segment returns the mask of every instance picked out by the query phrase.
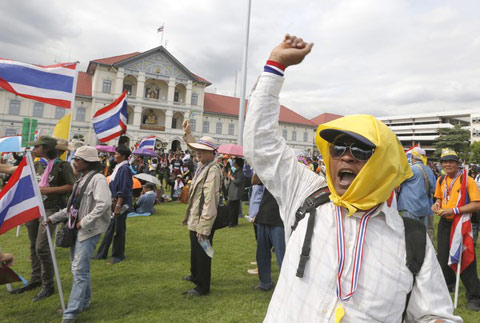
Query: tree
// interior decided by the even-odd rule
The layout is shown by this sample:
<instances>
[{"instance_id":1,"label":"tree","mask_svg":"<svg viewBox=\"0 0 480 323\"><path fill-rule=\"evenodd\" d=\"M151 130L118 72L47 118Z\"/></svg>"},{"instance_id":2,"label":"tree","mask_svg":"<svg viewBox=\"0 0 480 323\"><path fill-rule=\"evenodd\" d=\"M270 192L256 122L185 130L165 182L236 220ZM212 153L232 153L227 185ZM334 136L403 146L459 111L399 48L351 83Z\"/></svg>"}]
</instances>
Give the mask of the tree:
<instances>
[{"instance_id":1,"label":"tree","mask_svg":"<svg viewBox=\"0 0 480 323\"><path fill-rule=\"evenodd\" d=\"M473 142L471 146L471 150L470 163L479 164L480 164L480 142L476 141L478 142Z\"/></svg>"},{"instance_id":2,"label":"tree","mask_svg":"<svg viewBox=\"0 0 480 323\"><path fill-rule=\"evenodd\" d=\"M459 124L455 124L453 128L449 128L439 129L439 133L440 135L434 145L436 149L435 153L436 157L440 157L443 148L450 148L455 150L459 156L460 159L468 159L468 155L470 146L470 131L461 128L463 127Z\"/></svg>"}]
</instances>

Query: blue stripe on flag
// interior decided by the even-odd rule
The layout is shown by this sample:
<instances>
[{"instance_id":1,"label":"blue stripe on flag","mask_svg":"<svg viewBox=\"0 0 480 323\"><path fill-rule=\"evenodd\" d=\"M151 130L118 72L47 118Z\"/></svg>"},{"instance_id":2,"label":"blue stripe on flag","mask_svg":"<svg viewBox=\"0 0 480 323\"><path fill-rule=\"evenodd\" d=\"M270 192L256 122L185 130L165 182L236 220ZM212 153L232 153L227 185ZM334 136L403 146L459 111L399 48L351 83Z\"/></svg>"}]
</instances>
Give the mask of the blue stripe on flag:
<instances>
[{"instance_id":1,"label":"blue stripe on flag","mask_svg":"<svg viewBox=\"0 0 480 323\"><path fill-rule=\"evenodd\" d=\"M0 226L3 224L5 217L8 212L9 208L14 206L22 202L35 196L34 188L33 188L30 176L24 176L26 177L20 178L15 189L14 195L12 199L8 205L2 210L0 210ZM30 206L34 208L34 205Z\"/></svg>"},{"instance_id":2,"label":"blue stripe on flag","mask_svg":"<svg viewBox=\"0 0 480 323\"><path fill-rule=\"evenodd\" d=\"M72 92L74 77L68 76L47 72L40 71L22 66L0 63L0 77L6 81L12 83L16 83L39 88L68 92Z\"/></svg>"}]
</instances>

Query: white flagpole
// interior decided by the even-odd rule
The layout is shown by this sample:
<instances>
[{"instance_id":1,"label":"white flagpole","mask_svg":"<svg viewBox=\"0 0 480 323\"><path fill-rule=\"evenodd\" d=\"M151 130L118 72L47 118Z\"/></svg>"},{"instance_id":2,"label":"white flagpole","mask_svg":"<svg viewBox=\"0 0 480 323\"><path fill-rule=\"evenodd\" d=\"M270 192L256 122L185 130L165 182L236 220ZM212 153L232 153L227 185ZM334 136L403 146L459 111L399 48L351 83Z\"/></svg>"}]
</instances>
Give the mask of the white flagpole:
<instances>
[{"instance_id":1,"label":"white flagpole","mask_svg":"<svg viewBox=\"0 0 480 323\"><path fill-rule=\"evenodd\" d=\"M48 225L44 226L47 231L47 236L50 249L57 283L60 299L63 311L65 311L65 304L62 287L56 260L55 253L51 238L49 226ZM32 156L29 150L26 155L28 164L31 170L32 174L33 175L37 174L35 172ZM41 195L37 180L35 179L32 180L35 192L37 196L41 196ZM45 209L43 203L40 203L39 207L43 220L46 221L46 214Z\"/></svg>"},{"instance_id":2,"label":"white flagpole","mask_svg":"<svg viewBox=\"0 0 480 323\"><path fill-rule=\"evenodd\" d=\"M17 239L18 238L20 233L20 227L22 226L18 225L17 227L16 234Z\"/></svg>"},{"instance_id":3,"label":"white flagpole","mask_svg":"<svg viewBox=\"0 0 480 323\"><path fill-rule=\"evenodd\" d=\"M251 5L251 0L248 0L247 18L246 20L245 29L244 50L243 54L242 73L242 82L241 95L239 105L239 122L238 141L237 139L238 145L243 146L243 131L244 125L245 103L245 98L247 75L247 64L248 54L249 32L250 19Z\"/></svg>"},{"instance_id":4,"label":"white flagpole","mask_svg":"<svg viewBox=\"0 0 480 323\"><path fill-rule=\"evenodd\" d=\"M72 95L70 111L71 115L70 120L68 135L66 139L68 141L70 141L71 135L72 122L73 122L75 107L75 103L76 91L78 76L78 71L77 67L79 63L77 60L75 67L75 75L73 84Z\"/></svg>"}]
</instances>

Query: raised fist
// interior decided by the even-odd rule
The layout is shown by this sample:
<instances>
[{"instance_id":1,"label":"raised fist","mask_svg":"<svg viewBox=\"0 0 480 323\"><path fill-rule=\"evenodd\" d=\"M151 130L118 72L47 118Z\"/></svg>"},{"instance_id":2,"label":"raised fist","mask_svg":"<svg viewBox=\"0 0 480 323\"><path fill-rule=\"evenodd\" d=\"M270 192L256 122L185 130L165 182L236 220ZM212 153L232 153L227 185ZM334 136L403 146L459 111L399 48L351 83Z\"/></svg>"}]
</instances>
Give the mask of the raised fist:
<instances>
[{"instance_id":1,"label":"raised fist","mask_svg":"<svg viewBox=\"0 0 480 323\"><path fill-rule=\"evenodd\" d=\"M270 56L269 60L275 61L287 67L293 65L299 64L311 50L313 46L313 43L308 43L303 41L303 39L292 35L286 34L282 42L273 49Z\"/></svg>"}]
</instances>

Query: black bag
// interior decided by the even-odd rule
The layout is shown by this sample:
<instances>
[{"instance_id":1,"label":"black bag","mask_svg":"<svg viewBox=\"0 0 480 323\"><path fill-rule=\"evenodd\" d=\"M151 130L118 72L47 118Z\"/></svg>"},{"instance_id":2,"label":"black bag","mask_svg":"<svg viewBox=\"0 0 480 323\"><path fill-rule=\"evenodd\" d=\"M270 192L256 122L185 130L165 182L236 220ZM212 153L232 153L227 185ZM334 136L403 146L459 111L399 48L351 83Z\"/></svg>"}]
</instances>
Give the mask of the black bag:
<instances>
[{"instance_id":1,"label":"black bag","mask_svg":"<svg viewBox=\"0 0 480 323\"><path fill-rule=\"evenodd\" d=\"M57 232L55 239L55 245L59 247L66 248L74 247L77 236L78 229L76 227L77 215L72 215L70 211L72 205L75 210L79 210L81 200L88 185L90 181L97 172L95 172L87 178L78 195L74 196L78 185L78 181L75 185L72 191L72 193L67 204L67 212L69 215L69 219L65 221Z\"/></svg>"}]
</instances>

